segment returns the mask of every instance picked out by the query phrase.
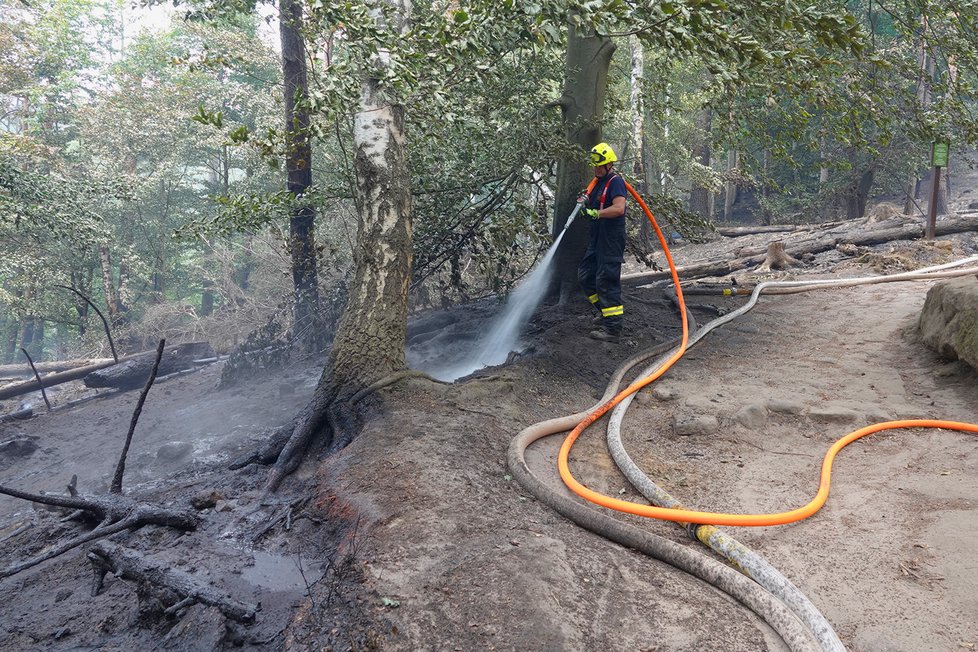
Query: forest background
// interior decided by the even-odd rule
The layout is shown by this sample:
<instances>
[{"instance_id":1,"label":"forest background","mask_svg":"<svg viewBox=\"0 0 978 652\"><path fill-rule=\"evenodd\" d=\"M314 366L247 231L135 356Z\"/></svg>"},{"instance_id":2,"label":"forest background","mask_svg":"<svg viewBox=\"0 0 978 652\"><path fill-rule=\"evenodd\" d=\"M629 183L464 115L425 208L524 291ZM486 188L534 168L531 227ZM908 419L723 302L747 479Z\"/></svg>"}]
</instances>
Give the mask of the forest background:
<instances>
[{"instance_id":1,"label":"forest background","mask_svg":"<svg viewBox=\"0 0 978 652\"><path fill-rule=\"evenodd\" d=\"M355 269L400 267L408 285L405 300L414 312L504 293L515 285L545 250L588 176L584 151L600 137L619 151L619 168L645 196L674 238L702 239L717 222L797 223L862 218L870 201L889 200L909 215L923 216L931 142L951 142L952 158L938 203L978 137L974 94L978 12L973 2L912 0L788 3L768 1L687 0L638 6L619 1L365 3L283 0L276 6L229 0L150 8L105 0L3 0L0 14L0 364L16 361L22 346L37 360L104 355L108 346L89 305L67 287L103 306L125 351L150 349L156 340L207 339L222 353L242 344L260 350L275 342L301 342L305 350L320 351L330 343L348 297L367 294ZM395 143L402 159L378 193L363 190L372 174L360 133L371 102L394 109ZM406 227L400 258L357 238L382 221L369 205L387 201ZM630 230L629 251L645 260L655 247L637 218ZM566 281L584 236L580 227L561 268ZM408 200L388 200L391 187Z\"/></svg>"}]
</instances>

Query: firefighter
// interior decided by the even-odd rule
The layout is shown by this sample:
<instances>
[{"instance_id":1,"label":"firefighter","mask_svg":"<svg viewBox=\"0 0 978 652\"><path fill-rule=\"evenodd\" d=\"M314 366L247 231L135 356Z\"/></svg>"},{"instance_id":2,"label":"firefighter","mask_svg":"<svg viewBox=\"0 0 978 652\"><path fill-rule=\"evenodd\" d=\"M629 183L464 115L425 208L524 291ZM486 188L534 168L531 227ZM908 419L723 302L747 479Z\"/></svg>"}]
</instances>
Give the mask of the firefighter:
<instances>
[{"instance_id":1,"label":"firefighter","mask_svg":"<svg viewBox=\"0 0 978 652\"><path fill-rule=\"evenodd\" d=\"M606 143L599 143L590 150L590 160L597 181L589 193L580 198L586 203L582 213L591 218L589 244L578 270L579 281L589 301L600 311L594 321L598 328L589 333L592 338L608 342L619 342L623 326L623 308L621 296L620 274L624 256L626 229L626 186L623 178L612 167L617 158L612 148Z\"/></svg>"}]
</instances>

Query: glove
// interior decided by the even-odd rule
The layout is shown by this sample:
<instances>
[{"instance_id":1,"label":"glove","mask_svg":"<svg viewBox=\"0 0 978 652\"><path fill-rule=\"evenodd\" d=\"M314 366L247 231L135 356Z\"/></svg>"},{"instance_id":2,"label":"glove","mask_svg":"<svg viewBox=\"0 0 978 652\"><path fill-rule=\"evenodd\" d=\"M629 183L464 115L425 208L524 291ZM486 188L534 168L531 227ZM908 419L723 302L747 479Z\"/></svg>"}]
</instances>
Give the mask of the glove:
<instances>
[{"instance_id":1,"label":"glove","mask_svg":"<svg viewBox=\"0 0 978 652\"><path fill-rule=\"evenodd\" d=\"M598 215L599 211L598 209L591 208L587 208L581 211L592 219L598 219Z\"/></svg>"}]
</instances>

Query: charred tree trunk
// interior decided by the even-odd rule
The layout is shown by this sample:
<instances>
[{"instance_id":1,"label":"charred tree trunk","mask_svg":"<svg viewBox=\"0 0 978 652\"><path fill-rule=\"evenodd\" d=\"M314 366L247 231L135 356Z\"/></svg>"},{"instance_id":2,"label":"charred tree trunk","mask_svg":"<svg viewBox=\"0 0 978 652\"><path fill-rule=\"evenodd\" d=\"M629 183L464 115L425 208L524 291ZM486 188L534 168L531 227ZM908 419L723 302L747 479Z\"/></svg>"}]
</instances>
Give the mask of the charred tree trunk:
<instances>
[{"instance_id":1,"label":"charred tree trunk","mask_svg":"<svg viewBox=\"0 0 978 652\"><path fill-rule=\"evenodd\" d=\"M584 153L600 141L609 66L616 46L610 38L583 31L570 24L567 44L564 90L560 101L565 140L582 151L582 155L563 159L558 163L557 178L558 189L554 207L554 238L561 232L581 190L585 188L592 174ZM562 304L578 291L577 268L587 247L588 235L588 221L580 219L574 222L566 233L556 254L555 284L550 294L557 294Z\"/></svg>"},{"instance_id":2,"label":"charred tree trunk","mask_svg":"<svg viewBox=\"0 0 978 652\"><path fill-rule=\"evenodd\" d=\"M309 110L303 104L308 92L307 69L304 43L301 31L303 23L301 3L297 0L280 0L280 35L282 51L286 131L289 146L286 157L288 191L296 202L290 220L290 250L295 298L294 316L297 333L311 326L319 304L314 228L315 210L301 197L312 186L312 151L309 133L310 119Z\"/></svg>"},{"instance_id":3,"label":"charred tree trunk","mask_svg":"<svg viewBox=\"0 0 978 652\"><path fill-rule=\"evenodd\" d=\"M875 176L875 170L872 165L859 175L847 193L846 198L847 218L851 220L860 219L865 215L866 207L869 195L872 188Z\"/></svg>"}]
</instances>

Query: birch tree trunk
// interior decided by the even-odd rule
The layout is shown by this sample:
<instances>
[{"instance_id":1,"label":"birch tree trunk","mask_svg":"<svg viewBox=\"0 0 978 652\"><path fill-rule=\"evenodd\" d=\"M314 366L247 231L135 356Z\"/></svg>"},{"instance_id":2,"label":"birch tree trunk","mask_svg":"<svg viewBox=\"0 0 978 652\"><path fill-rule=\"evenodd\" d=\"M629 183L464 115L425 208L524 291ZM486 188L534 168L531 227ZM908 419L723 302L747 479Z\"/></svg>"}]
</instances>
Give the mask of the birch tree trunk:
<instances>
[{"instance_id":1,"label":"birch tree trunk","mask_svg":"<svg viewBox=\"0 0 978 652\"><path fill-rule=\"evenodd\" d=\"M390 60L388 51L380 50L374 65L377 76L364 78L360 104L354 125L356 189L358 212L358 235L354 254L355 272L350 289L350 298L340 322L327 363L312 399L293 421L289 438L279 453L265 486L265 492L275 491L283 479L297 469L313 437L325 436L327 445L342 446L354 435L348 403L352 396L376 381L404 368L408 294L411 273L412 229L410 182L406 162L406 138L403 106L384 88L380 80ZM389 16L398 21L394 28L405 30L410 16L409 0L390 0L385 3ZM381 28L386 27L378 3L371 12Z\"/></svg>"},{"instance_id":2,"label":"birch tree trunk","mask_svg":"<svg viewBox=\"0 0 978 652\"><path fill-rule=\"evenodd\" d=\"M638 192L644 194L652 191L645 136L645 109L643 82L645 53L643 45L636 35L630 38L631 56L630 94L630 105L632 113L630 149L634 160L632 170L634 177L637 181ZM640 214L637 218L639 223L638 248L645 253L651 253L655 245L651 224Z\"/></svg>"},{"instance_id":3,"label":"birch tree trunk","mask_svg":"<svg viewBox=\"0 0 978 652\"><path fill-rule=\"evenodd\" d=\"M644 122L645 114L643 88L644 74L644 48L637 36L632 36L630 39L631 51L630 98L631 118L631 136L629 148L633 161L632 171L635 178L643 185L639 189L640 193L645 191L644 182Z\"/></svg>"},{"instance_id":4,"label":"birch tree trunk","mask_svg":"<svg viewBox=\"0 0 978 652\"><path fill-rule=\"evenodd\" d=\"M107 305L109 319L111 323L116 323L121 319L122 307L116 287L113 279L111 258L109 249L107 245L101 245L99 248L100 264L101 268L103 289Z\"/></svg>"},{"instance_id":5,"label":"birch tree trunk","mask_svg":"<svg viewBox=\"0 0 978 652\"><path fill-rule=\"evenodd\" d=\"M354 134L355 151L354 168L357 176L358 218L358 235L355 253L356 270L350 290L350 299L339 325L330 359L334 383L359 385L353 391L404 366L408 291L411 270L412 226L410 184L406 161L406 144L404 108L388 96L377 79L368 79L363 83L360 110L355 119ZM405 5L400 3L399 9L406 13Z\"/></svg>"}]
</instances>

